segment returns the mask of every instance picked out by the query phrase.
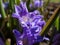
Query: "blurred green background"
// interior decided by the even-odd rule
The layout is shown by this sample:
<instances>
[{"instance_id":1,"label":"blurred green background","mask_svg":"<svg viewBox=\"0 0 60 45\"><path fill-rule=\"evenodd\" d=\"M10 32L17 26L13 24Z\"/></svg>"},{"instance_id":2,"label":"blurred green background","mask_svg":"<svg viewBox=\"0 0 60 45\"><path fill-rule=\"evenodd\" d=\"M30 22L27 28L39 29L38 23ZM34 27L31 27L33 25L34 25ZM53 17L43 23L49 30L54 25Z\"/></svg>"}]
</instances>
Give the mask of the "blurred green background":
<instances>
[{"instance_id":1,"label":"blurred green background","mask_svg":"<svg viewBox=\"0 0 60 45\"><path fill-rule=\"evenodd\" d=\"M60 3L60 0L49 0L51 2L58 3ZM44 0L44 1L48 1L48 0Z\"/></svg>"}]
</instances>

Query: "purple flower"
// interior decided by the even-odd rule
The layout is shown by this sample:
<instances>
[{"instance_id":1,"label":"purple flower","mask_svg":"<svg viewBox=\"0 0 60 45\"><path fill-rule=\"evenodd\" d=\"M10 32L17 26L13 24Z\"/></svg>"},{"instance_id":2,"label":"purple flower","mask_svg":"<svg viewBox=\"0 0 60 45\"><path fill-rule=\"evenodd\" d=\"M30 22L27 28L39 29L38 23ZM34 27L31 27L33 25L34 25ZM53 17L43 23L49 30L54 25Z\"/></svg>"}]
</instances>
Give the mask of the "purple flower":
<instances>
[{"instance_id":1,"label":"purple flower","mask_svg":"<svg viewBox=\"0 0 60 45\"><path fill-rule=\"evenodd\" d=\"M43 40L50 41L50 39L49 38L44 36L43 39Z\"/></svg>"},{"instance_id":2,"label":"purple flower","mask_svg":"<svg viewBox=\"0 0 60 45\"><path fill-rule=\"evenodd\" d=\"M21 25L23 29L23 34L20 34L20 32L16 30L13 30L13 32L15 36L17 41L17 45L19 44L18 41L21 41L23 44L22 40L24 40L25 36L28 40L28 45L33 45L33 43L42 41L43 39L43 37L39 36L39 32L40 33L42 29L45 24L45 21L43 20L43 16L39 14L41 13L37 10L36 10L32 12L28 12L28 10L26 6L26 3L25 2L21 2L19 6L15 5L15 13L13 13L12 17L16 18L20 21L19 22ZM22 37L22 38L21 39L21 37Z\"/></svg>"},{"instance_id":3,"label":"purple flower","mask_svg":"<svg viewBox=\"0 0 60 45\"><path fill-rule=\"evenodd\" d=\"M0 45L4 45L4 43L1 37L0 38Z\"/></svg>"},{"instance_id":4,"label":"purple flower","mask_svg":"<svg viewBox=\"0 0 60 45\"><path fill-rule=\"evenodd\" d=\"M18 19L20 23L24 23L23 22L25 23L28 19L28 10L26 6L26 2L21 2L19 6L15 5L15 13L12 14L12 18L13 17Z\"/></svg>"},{"instance_id":5,"label":"purple flower","mask_svg":"<svg viewBox=\"0 0 60 45\"><path fill-rule=\"evenodd\" d=\"M22 42L23 35L19 34L21 33L15 29L14 28L13 32L16 39L16 41L17 45L23 45L23 40Z\"/></svg>"},{"instance_id":6,"label":"purple flower","mask_svg":"<svg viewBox=\"0 0 60 45\"><path fill-rule=\"evenodd\" d=\"M35 36L31 33L32 32L28 30L28 32L27 30L25 34L25 31L23 34L19 34L21 33L15 29L14 28L13 32L16 39L16 41L17 45L23 45L23 41L25 37L29 40L26 41L28 41L28 45L33 45L33 43L42 41L43 39L43 37L35 35L37 36Z\"/></svg>"},{"instance_id":7,"label":"purple flower","mask_svg":"<svg viewBox=\"0 0 60 45\"><path fill-rule=\"evenodd\" d=\"M43 6L43 0L33 0L33 4L32 2L29 6L31 8L38 8Z\"/></svg>"},{"instance_id":8,"label":"purple flower","mask_svg":"<svg viewBox=\"0 0 60 45\"><path fill-rule=\"evenodd\" d=\"M42 29L45 24L45 21L43 19L41 22L40 20L37 24L37 25L42 27Z\"/></svg>"},{"instance_id":9,"label":"purple flower","mask_svg":"<svg viewBox=\"0 0 60 45\"><path fill-rule=\"evenodd\" d=\"M14 28L13 32L16 37L16 38L21 36L20 32L15 29ZM18 34L18 35L17 36L17 34Z\"/></svg>"},{"instance_id":10,"label":"purple flower","mask_svg":"<svg viewBox=\"0 0 60 45\"><path fill-rule=\"evenodd\" d=\"M5 9L7 9L9 3L7 2L3 3L4 10Z\"/></svg>"},{"instance_id":11,"label":"purple flower","mask_svg":"<svg viewBox=\"0 0 60 45\"><path fill-rule=\"evenodd\" d=\"M40 15L40 12L37 10L36 9L33 13L36 15Z\"/></svg>"},{"instance_id":12,"label":"purple flower","mask_svg":"<svg viewBox=\"0 0 60 45\"><path fill-rule=\"evenodd\" d=\"M20 6L23 11L24 9L24 13L27 14L28 12L27 5L26 7L26 2L19 2L21 3Z\"/></svg>"},{"instance_id":13,"label":"purple flower","mask_svg":"<svg viewBox=\"0 0 60 45\"><path fill-rule=\"evenodd\" d=\"M39 7L42 7L43 5L43 0L34 0L34 6L37 7L35 6Z\"/></svg>"},{"instance_id":14,"label":"purple flower","mask_svg":"<svg viewBox=\"0 0 60 45\"><path fill-rule=\"evenodd\" d=\"M43 40L43 38L40 38L38 39L39 34L41 32L42 29L42 26L45 24L44 21L41 20L42 17L39 17L40 16L35 14L35 15L33 15L34 18L33 18L33 20L32 19L29 15L29 18L28 18L29 20L26 22L22 20L21 20L21 18L19 18L21 25L23 29L23 33L25 36L22 36L25 37L26 36L28 38L28 45L32 45L33 43L35 43L35 42L39 42ZM32 21L30 21L30 18ZM41 19L39 20L39 19ZM39 21L41 21L39 22ZM35 17L36 16L36 17ZM37 20L36 19L37 19ZM35 20L36 20L36 21ZM37 23L36 23L37 22ZM18 36L17 36L18 37Z\"/></svg>"},{"instance_id":15,"label":"purple flower","mask_svg":"<svg viewBox=\"0 0 60 45\"><path fill-rule=\"evenodd\" d=\"M15 13L11 14L13 15L11 16L17 18L18 17L18 18L23 16L27 16L28 12L28 10L26 6L26 2L20 2L20 5L19 6L15 5ZM17 17L16 17L16 16L17 16Z\"/></svg>"},{"instance_id":16,"label":"purple flower","mask_svg":"<svg viewBox=\"0 0 60 45\"><path fill-rule=\"evenodd\" d=\"M41 5L39 0L34 0L34 5L35 7L39 7Z\"/></svg>"}]
</instances>

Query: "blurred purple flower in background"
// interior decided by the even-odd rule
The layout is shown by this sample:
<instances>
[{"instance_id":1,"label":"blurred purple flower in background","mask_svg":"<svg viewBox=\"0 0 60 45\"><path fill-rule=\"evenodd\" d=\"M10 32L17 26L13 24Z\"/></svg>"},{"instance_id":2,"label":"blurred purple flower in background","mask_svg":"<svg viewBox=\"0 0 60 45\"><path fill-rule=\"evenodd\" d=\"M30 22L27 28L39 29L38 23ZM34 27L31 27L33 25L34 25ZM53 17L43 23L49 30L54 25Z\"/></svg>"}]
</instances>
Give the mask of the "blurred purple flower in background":
<instances>
[{"instance_id":1,"label":"blurred purple flower in background","mask_svg":"<svg viewBox=\"0 0 60 45\"><path fill-rule=\"evenodd\" d=\"M60 45L60 34L56 34L53 39L53 44L51 45Z\"/></svg>"},{"instance_id":2,"label":"blurred purple flower in background","mask_svg":"<svg viewBox=\"0 0 60 45\"><path fill-rule=\"evenodd\" d=\"M4 45L4 43L1 37L0 38L0 45Z\"/></svg>"},{"instance_id":3,"label":"blurred purple flower in background","mask_svg":"<svg viewBox=\"0 0 60 45\"><path fill-rule=\"evenodd\" d=\"M34 45L32 44L36 42L40 42L44 39L43 38L42 36L39 36L39 32L40 33L42 29L45 24L45 21L43 20L43 16L39 14L41 13L37 10L36 10L32 12L28 12L28 10L26 6L26 3L25 2L21 2L19 6L15 5L15 13L12 14L13 19L14 18L16 18L20 21L19 22L21 25L23 29L23 34L20 34L20 32L16 30L13 30L13 32L16 38L16 40L18 44L16 45L19 45L18 41L19 42L20 40L21 44L22 45L23 41L22 41L26 36L28 40L28 45ZM22 38L21 39L21 37L22 37Z\"/></svg>"},{"instance_id":4,"label":"blurred purple flower in background","mask_svg":"<svg viewBox=\"0 0 60 45\"><path fill-rule=\"evenodd\" d=\"M60 41L60 34L56 34L53 39L53 42Z\"/></svg>"},{"instance_id":5,"label":"blurred purple flower in background","mask_svg":"<svg viewBox=\"0 0 60 45\"><path fill-rule=\"evenodd\" d=\"M31 8L39 8L43 6L43 0L33 0L33 4L32 2L29 6Z\"/></svg>"},{"instance_id":6,"label":"blurred purple flower in background","mask_svg":"<svg viewBox=\"0 0 60 45\"><path fill-rule=\"evenodd\" d=\"M60 45L60 41L56 41L56 42L51 45Z\"/></svg>"},{"instance_id":7,"label":"blurred purple flower in background","mask_svg":"<svg viewBox=\"0 0 60 45\"><path fill-rule=\"evenodd\" d=\"M43 0L33 0L34 2L34 7L42 7L43 5Z\"/></svg>"},{"instance_id":8,"label":"blurred purple flower in background","mask_svg":"<svg viewBox=\"0 0 60 45\"><path fill-rule=\"evenodd\" d=\"M3 4L4 9L7 9L8 8L8 4L10 3L6 2L4 3Z\"/></svg>"}]
</instances>

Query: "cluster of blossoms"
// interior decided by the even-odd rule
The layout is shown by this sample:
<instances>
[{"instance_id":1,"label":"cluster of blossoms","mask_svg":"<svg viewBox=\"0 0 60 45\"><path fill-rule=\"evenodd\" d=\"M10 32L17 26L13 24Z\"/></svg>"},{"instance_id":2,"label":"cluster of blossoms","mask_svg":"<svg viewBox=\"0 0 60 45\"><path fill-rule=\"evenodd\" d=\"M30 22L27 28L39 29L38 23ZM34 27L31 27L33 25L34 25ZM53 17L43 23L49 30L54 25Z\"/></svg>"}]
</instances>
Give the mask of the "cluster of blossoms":
<instances>
[{"instance_id":1,"label":"cluster of blossoms","mask_svg":"<svg viewBox=\"0 0 60 45\"><path fill-rule=\"evenodd\" d=\"M15 13L12 14L12 15L13 18L17 18L23 29L23 34L22 34L18 31L15 29L13 31L14 35L16 39L17 45L23 45L23 41L25 37L26 39L27 37L28 43L27 45L33 45L33 43L42 41L43 39L43 37L38 35L40 34L38 33L40 33L42 29L45 24L45 21L43 20L43 16L39 14L41 13L37 10L36 10L32 12L28 12L28 10L26 6L26 2L22 2L21 0L19 7L18 5L15 5Z\"/></svg>"}]
</instances>

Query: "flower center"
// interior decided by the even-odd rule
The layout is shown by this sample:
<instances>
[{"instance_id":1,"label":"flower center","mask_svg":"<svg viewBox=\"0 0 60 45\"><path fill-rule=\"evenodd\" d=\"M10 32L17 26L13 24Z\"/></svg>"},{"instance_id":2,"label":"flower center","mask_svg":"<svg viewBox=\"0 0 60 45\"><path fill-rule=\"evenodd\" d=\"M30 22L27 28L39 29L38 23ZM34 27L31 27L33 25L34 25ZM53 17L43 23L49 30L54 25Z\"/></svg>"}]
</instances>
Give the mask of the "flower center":
<instances>
[{"instance_id":1,"label":"flower center","mask_svg":"<svg viewBox=\"0 0 60 45\"><path fill-rule=\"evenodd\" d=\"M22 16L23 21L26 22L28 21L28 17L26 16Z\"/></svg>"}]
</instances>

